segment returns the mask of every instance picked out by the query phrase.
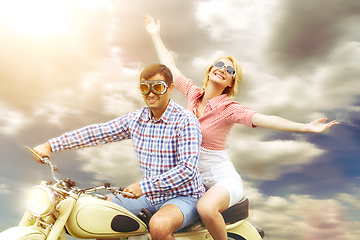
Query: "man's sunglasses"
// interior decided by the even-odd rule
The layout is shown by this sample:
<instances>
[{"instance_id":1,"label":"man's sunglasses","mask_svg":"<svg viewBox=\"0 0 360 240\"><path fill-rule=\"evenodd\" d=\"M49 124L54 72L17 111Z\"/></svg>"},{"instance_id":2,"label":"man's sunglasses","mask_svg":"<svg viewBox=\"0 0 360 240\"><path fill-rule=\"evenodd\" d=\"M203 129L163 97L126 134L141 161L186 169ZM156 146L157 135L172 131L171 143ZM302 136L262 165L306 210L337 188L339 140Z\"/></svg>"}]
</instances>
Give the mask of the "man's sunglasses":
<instances>
[{"instance_id":1,"label":"man's sunglasses","mask_svg":"<svg viewBox=\"0 0 360 240\"><path fill-rule=\"evenodd\" d=\"M145 95L150 93L150 91L157 95L161 95L165 93L166 92L168 87L165 81L161 80L152 80L154 81L141 80L140 83L140 89L141 93Z\"/></svg>"},{"instance_id":2,"label":"man's sunglasses","mask_svg":"<svg viewBox=\"0 0 360 240\"><path fill-rule=\"evenodd\" d=\"M220 68L226 67L225 68L227 73L228 73L233 77L234 77L236 72L234 68L231 66L227 65L222 61L216 61L213 65L213 67Z\"/></svg>"}]
</instances>

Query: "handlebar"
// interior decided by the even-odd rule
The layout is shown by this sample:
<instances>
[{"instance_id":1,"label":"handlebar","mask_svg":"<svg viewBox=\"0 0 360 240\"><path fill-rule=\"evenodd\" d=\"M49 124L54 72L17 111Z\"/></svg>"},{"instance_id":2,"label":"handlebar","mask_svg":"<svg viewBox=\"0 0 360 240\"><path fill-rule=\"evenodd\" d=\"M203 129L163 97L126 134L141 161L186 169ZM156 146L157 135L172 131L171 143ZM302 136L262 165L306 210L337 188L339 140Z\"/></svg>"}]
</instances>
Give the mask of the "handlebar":
<instances>
[{"instance_id":1,"label":"handlebar","mask_svg":"<svg viewBox=\"0 0 360 240\"><path fill-rule=\"evenodd\" d=\"M82 192L87 193L92 193L101 190L105 190L109 191L116 196L115 193L118 193L126 195L130 197L135 197L132 193L126 192L124 192L122 188L112 187L111 187L109 182L104 183L106 184L100 186L84 189L82 189Z\"/></svg>"},{"instance_id":2,"label":"handlebar","mask_svg":"<svg viewBox=\"0 0 360 240\"><path fill-rule=\"evenodd\" d=\"M55 176L55 171L59 173L58 168L57 170L57 166L52 164L49 157L42 157L32 149L29 147L25 146L26 150L27 149L35 155L40 159L41 163L48 165L49 165L49 166L51 170L51 174L53 179L58 183L61 181Z\"/></svg>"},{"instance_id":3,"label":"handlebar","mask_svg":"<svg viewBox=\"0 0 360 240\"><path fill-rule=\"evenodd\" d=\"M104 185L85 189L79 190L79 192L86 193L92 193L101 190L105 190L110 191L117 199L116 193L119 193L125 195L132 198L135 197L132 193L122 191L124 190L116 187L112 187L111 188L110 183L106 182ZM59 180L55 175L55 171L59 173L57 166L52 164L49 157L42 157L31 148L26 146L24 147L38 157L43 164L49 165L51 172L52 177L56 182L57 183L67 182L69 180L63 181Z\"/></svg>"}]
</instances>

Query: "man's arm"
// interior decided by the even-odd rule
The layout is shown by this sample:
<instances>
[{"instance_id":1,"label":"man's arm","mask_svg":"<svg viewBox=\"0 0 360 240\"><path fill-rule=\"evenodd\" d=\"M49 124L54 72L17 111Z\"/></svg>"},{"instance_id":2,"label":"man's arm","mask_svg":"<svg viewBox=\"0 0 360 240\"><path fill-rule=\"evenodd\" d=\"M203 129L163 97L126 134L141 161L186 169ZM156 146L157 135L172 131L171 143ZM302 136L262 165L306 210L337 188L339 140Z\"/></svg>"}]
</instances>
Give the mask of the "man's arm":
<instances>
[{"instance_id":1,"label":"man's arm","mask_svg":"<svg viewBox=\"0 0 360 240\"><path fill-rule=\"evenodd\" d=\"M65 133L58 137L51 139L47 142L37 146L33 149L42 157L50 157L50 154L65 150L95 146L123 140L124 139L129 139L130 135L123 123L127 121L132 117L128 113L127 115L120 117L105 123L97 124L90 125L70 132ZM34 156L37 161L42 162L35 156Z\"/></svg>"},{"instance_id":2,"label":"man's arm","mask_svg":"<svg viewBox=\"0 0 360 240\"><path fill-rule=\"evenodd\" d=\"M323 123L328 119L324 118L318 119L306 124L299 123L287 120L276 116L272 116L264 115L259 113L255 113L252 118L252 124L258 127L262 127L274 130L282 131L303 132L307 132L320 133L325 131L334 125L339 124L335 120L327 123Z\"/></svg>"}]
</instances>

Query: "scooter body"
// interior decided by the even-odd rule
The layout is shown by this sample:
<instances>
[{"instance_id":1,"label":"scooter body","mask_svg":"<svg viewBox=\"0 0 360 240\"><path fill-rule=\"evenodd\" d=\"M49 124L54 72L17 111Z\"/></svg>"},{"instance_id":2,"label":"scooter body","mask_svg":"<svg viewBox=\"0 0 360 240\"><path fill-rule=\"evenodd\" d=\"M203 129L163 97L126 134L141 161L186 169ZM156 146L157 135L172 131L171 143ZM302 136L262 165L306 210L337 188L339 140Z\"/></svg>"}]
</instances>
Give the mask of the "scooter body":
<instances>
[{"instance_id":1,"label":"scooter body","mask_svg":"<svg viewBox=\"0 0 360 240\"><path fill-rule=\"evenodd\" d=\"M144 234L147 230L146 224L136 216L124 208L112 202L104 200L101 200L91 196L84 196L79 198L65 225L69 234L77 238L83 239L106 238L114 238L125 237Z\"/></svg>"},{"instance_id":2,"label":"scooter body","mask_svg":"<svg viewBox=\"0 0 360 240\"><path fill-rule=\"evenodd\" d=\"M94 193L100 190L107 190L114 194L123 193L120 188L110 187L110 183L105 183L104 185L85 189L78 189L70 179L58 180L55 176L56 166L52 165L49 159L43 159L44 163L49 165L54 179L56 183L43 182L39 185L32 188L28 193L26 197L26 201L27 209L18 226L8 229L0 234L0 240L66 240L67 234L79 239L98 239L121 238L128 237L129 240L140 240L151 239L148 229L148 223L151 217L147 211L140 213L136 216L124 208L112 202L106 200L107 196L95 194ZM264 237L261 231L245 220L248 215L248 198L242 201L222 213L225 221L228 234L228 239L245 240L260 240ZM189 240L212 239L209 233L200 220L174 234L175 239L180 240Z\"/></svg>"}]
</instances>

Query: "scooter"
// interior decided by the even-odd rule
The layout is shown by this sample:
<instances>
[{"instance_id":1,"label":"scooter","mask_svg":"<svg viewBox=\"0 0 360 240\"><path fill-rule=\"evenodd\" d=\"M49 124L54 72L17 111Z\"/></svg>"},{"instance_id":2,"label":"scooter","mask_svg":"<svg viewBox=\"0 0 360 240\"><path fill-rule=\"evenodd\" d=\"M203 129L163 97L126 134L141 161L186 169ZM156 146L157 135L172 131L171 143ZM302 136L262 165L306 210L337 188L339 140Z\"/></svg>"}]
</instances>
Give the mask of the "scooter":
<instances>
[{"instance_id":1,"label":"scooter","mask_svg":"<svg viewBox=\"0 0 360 240\"><path fill-rule=\"evenodd\" d=\"M0 240L66 240L67 234L79 239L92 239L125 238L132 240L139 240L152 239L148 230L148 224L152 214L145 208L136 216L124 208L112 202L106 200L107 196L97 193L102 190L108 191L116 196L117 193L131 195L131 193L123 192L121 188L113 187L107 182L103 185L84 189L77 188L73 180L66 178L60 180L56 177L57 167L53 165L49 158L42 158L30 148L26 148L39 157L44 164L49 165L54 183L43 181L38 185L30 189L26 196L26 210L18 226L8 229L0 234ZM222 214L225 221L228 235L228 239L241 240L261 240L264 236L264 231L245 220L248 216L249 199L245 198L240 202L225 211ZM176 240L188 240L213 239L200 220L177 232L173 235Z\"/></svg>"}]
</instances>

